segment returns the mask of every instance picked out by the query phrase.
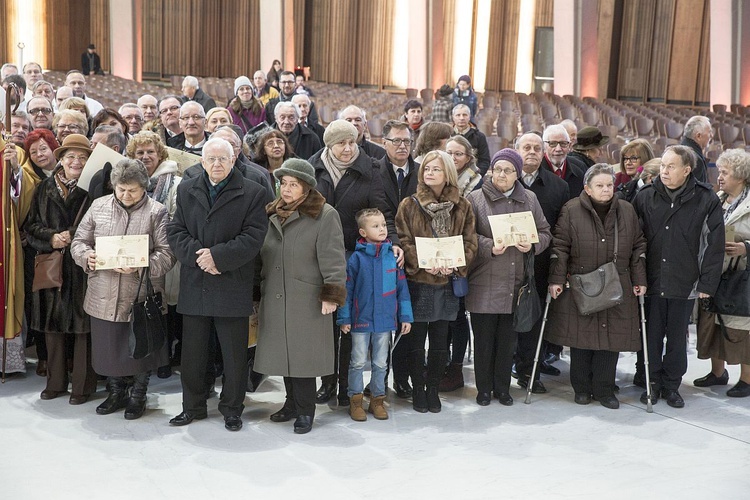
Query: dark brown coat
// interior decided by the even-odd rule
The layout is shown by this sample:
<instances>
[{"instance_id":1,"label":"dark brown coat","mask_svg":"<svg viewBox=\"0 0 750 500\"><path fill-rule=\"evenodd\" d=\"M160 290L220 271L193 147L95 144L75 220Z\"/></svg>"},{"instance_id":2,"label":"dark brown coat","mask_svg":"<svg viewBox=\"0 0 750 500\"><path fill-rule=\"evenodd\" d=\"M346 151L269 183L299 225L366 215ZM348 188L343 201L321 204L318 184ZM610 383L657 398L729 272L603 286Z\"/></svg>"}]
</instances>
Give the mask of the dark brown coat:
<instances>
[{"instance_id":1,"label":"dark brown coat","mask_svg":"<svg viewBox=\"0 0 750 500\"><path fill-rule=\"evenodd\" d=\"M432 238L433 234L428 216L417 205L412 198L408 197L401 202L396 217L396 227L405 258L404 268L408 279L416 282L434 285L446 285L451 277L446 276L432 275L419 268L414 237L421 237ZM455 204L451 213L452 231L450 236L463 235L466 266L458 268L457 275L466 277L470 265L477 251L477 237L475 229L474 213L470 204L466 199L460 196L456 187L447 185L443 190L439 199L436 199L431 189L420 182L417 187L415 196L420 205L425 206L430 203L451 201Z\"/></svg>"},{"instance_id":2,"label":"dark brown coat","mask_svg":"<svg viewBox=\"0 0 750 500\"><path fill-rule=\"evenodd\" d=\"M614 198L603 224L596 212L588 195L583 191L579 197L569 201L563 208L554 231L549 279L549 284L566 284L569 274L587 273L612 260L614 248L614 224L617 216L619 237L617 265L624 294L624 303L595 314L584 316L579 314L570 291L566 289L551 305L545 335L548 340L558 344L582 349L616 351L637 351L641 349L638 306L637 298L633 293L633 285L646 286L645 256L646 244L636 213L630 203Z\"/></svg>"}]
</instances>

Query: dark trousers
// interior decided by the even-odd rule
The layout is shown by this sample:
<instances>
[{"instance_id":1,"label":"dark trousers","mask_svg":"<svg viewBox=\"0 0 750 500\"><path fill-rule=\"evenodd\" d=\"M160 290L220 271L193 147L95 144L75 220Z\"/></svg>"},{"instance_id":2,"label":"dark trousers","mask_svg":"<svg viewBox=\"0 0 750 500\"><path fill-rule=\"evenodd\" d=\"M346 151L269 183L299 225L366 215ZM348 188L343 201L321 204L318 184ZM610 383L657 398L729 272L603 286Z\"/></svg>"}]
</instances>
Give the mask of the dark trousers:
<instances>
[{"instance_id":1,"label":"dark trousers","mask_svg":"<svg viewBox=\"0 0 750 500\"><path fill-rule=\"evenodd\" d=\"M513 355L516 343L516 333L512 328L513 314L491 314L471 313L471 319L474 336L475 353L474 358L475 376L477 391L481 393L488 393L494 390L497 393L509 393Z\"/></svg>"},{"instance_id":2,"label":"dark trousers","mask_svg":"<svg viewBox=\"0 0 750 500\"><path fill-rule=\"evenodd\" d=\"M401 339L408 341L409 374L415 388L433 387L437 387L444 372L448 354L447 349L447 338L449 325L449 321L436 321L434 322L414 322L410 333ZM427 366L427 376L425 379L424 361L425 342L429 335L429 347Z\"/></svg>"},{"instance_id":3,"label":"dark trousers","mask_svg":"<svg viewBox=\"0 0 750 500\"><path fill-rule=\"evenodd\" d=\"M466 314L464 298L459 298L459 309L456 320L449 323L448 346L451 352L451 363L462 364L466 354L470 333L469 323Z\"/></svg>"},{"instance_id":4,"label":"dark trousers","mask_svg":"<svg viewBox=\"0 0 750 500\"><path fill-rule=\"evenodd\" d=\"M181 357L182 343L183 319L182 314L177 313L176 306L169 305L166 317L167 323L167 332L168 336L167 341L170 362L175 366L180 364Z\"/></svg>"},{"instance_id":5,"label":"dark trousers","mask_svg":"<svg viewBox=\"0 0 750 500\"><path fill-rule=\"evenodd\" d=\"M351 335L342 335L336 323L336 313L332 314L333 324L333 331L335 355L337 362L334 367L334 373L321 377L322 383L326 385L335 385L338 381L339 387L339 394L346 394L348 387L348 376L352 347ZM340 339L340 349L339 346L339 337Z\"/></svg>"},{"instance_id":6,"label":"dark trousers","mask_svg":"<svg viewBox=\"0 0 750 500\"><path fill-rule=\"evenodd\" d=\"M68 386L67 358L66 337L72 338L74 343L73 348L72 395L89 395L96 391L96 375L91 364L91 337L89 333L68 335L55 333L47 333L45 337L48 352L47 389L55 391L66 391Z\"/></svg>"},{"instance_id":7,"label":"dark trousers","mask_svg":"<svg viewBox=\"0 0 750 500\"><path fill-rule=\"evenodd\" d=\"M389 366L392 367L394 381L403 384L407 383L409 379L408 354L408 341L407 339L410 334L401 337L401 338L393 350L392 357L389 362ZM385 386L387 387L388 372L386 372ZM399 323L396 332L400 332L401 324Z\"/></svg>"},{"instance_id":8,"label":"dark trousers","mask_svg":"<svg viewBox=\"0 0 750 500\"><path fill-rule=\"evenodd\" d=\"M298 377L283 377L286 390L286 400L284 406L288 408L294 408L298 415L304 415L314 417L315 413L316 395L316 379L311 377L302 378Z\"/></svg>"},{"instance_id":9,"label":"dark trousers","mask_svg":"<svg viewBox=\"0 0 750 500\"><path fill-rule=\"evenodd\" d=\"M646 299L647 332L650 378L656 389L664 388L671 390L678 390L682 379L687 370L687 341L686 334L693 305L693 299L667 299L649 295ZM663 343L665 336L667 340L665 351Z\"/></svg>"},{"instance_id":10,"label":"dark trousers","mask_svg":"<svg viewBox=\"0 0 750 500\"><path fill-rule=\"evenodd\" d=\"M572 386L576 394L591 394L598 399L613 396L615 383L616 369L619 353L610 351L571 348L570 367L570 377Z\"/></svg>"},{"instance_id":11,"label":"dark trousers","mask_svg":"<svg viewBox=\"0 0 750 500\"><path fill-rule=\"evenodd\" d=\"M206 384L206 375L210 351L209 347L212 327L215 327L224 363L224 381L218 408L224 417L241 415L243 410L247 377L247 367L248 317L214 317L183 315L183 340L181 377L183 392L183 411L199 415L205 415L207 411L208 388Z\"/></svg>"}]
</instances>

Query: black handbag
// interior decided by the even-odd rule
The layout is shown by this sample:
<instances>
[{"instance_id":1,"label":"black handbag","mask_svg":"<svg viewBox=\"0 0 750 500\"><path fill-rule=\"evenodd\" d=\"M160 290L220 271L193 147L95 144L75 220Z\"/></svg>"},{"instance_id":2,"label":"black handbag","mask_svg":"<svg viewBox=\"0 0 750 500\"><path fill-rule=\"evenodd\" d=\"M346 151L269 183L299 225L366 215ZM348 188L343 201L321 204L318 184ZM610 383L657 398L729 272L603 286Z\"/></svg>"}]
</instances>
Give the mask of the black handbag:
<instances>
[{"instance_id":1,"label":"black handbag","mask_svg":"<svg viewBox=\"0 0 750 500\"><path fill-rule=\"evenodd\" d=\"M155 292L150 279L150 272L147 268L142 271L136 296L132 306L130 325L130 333L129 342L130 354L133 359L143 359L163 347L166 337L166 322L162 312L162 297L160 292ZM146 287L146 296L143 301L139 301L140 291L145 280Z\"/></svg>"},{"instance_id":2,"label":"black handbag","mask_svg":"<svg viewBox=\"0 0 750 500\"><path fill-rule=\"evenodd\" d=\"M581 315L590 315L621 304L624 300L623 291L616 266L618 243L619 243L617 219L615 217L615 236L613 260L588 273L571 275L569 281L569 287L578 310Z\"/></svg>"},{"instance_id":3,"label":"black handbag","mask_svg":"<svg viewBox=\"0 0 750 500\"><path fill-rule=\"evenodd\" d=\"M542 312L541 302L536 288L534 270L534 246L533 244L531 250L524 255L524 278L518 293L515 306L513 313L513 327L514 331L522 333L529 332L541 316Z\"/></svg>"},{"instance_id":4,"label":"black handbag","mask_svg":"<svg viewBox=\"0 0 750 500\"><path fill-rule=\"evenodd\" d=\"M750 269L738 270L739 258L737 259L731 259L727 268L721 275L721 279L716 292L711 300L709 310L714 313L742 317L750 317Z\"/></svg>"}]
</instances>

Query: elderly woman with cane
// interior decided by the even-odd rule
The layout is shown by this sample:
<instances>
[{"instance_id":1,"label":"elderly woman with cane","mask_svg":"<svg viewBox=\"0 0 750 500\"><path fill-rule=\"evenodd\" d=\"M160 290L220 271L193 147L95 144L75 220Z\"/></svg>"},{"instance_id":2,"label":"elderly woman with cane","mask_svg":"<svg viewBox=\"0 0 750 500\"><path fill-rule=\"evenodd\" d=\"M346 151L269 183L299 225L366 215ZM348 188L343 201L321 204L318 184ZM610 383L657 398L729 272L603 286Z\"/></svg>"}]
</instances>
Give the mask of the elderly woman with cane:
<instances>
[{"instance_id":1,"label":"elderly woman with cane","mask_svg":"<svg viewBox=\"0 0 750 500\"><path fill-rule=\"evenodd\" d=\"M614 197L614 171L608 164L595 164L584 174L584 192L567 203L563 208L554 231L549 279L549 293L555 301L551 306L547 340L571 347L571 383L575 392L574 400L577 404L586 405L593 399L609 409L619 409L619 402L614 393L616 369L619 352L641 350L637 298L646 293L646 272L645 263L646 243L636 213L630 204ZM594 291L598 285L584 290L584 294L575 294L589 275L607 282L601 295ZM620 286L619 296L601 304L594 304L605 292ZM614 271L611 275L606 273L608 268Z\"/></svg>"}]
</instances>

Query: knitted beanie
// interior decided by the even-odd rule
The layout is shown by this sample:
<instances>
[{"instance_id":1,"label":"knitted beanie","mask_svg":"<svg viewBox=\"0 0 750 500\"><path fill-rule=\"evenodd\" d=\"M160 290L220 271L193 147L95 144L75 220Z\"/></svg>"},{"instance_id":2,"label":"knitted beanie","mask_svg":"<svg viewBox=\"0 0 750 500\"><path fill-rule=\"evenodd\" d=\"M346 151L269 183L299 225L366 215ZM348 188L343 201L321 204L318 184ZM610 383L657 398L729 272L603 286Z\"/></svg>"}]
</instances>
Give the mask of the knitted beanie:
<instances>
[{"instance_id":1,"label":"knitted beanie","mask_svg":"<svg viewBox=\"0 0 750 500\"><path fill-rule=\"evenodd\" d=\"M358 137L357 129L349 122L342 119L334 120L326 127L323 138L324 140L325 146L330 147L345 140L349 139L356 141Z\"/></svg>"},{"instance_id":2,"label":"knitted beanie","mask_svg":"<svg viewBox=\"0 0 750 500\"><path fill-rule=\"evenodd\" d=\"M281 180L282 176L292 176L308 184L311 188L315 188L317 183L315 177L315 171L313 166L305 160L296 158L289 158L278 168L272 174L279 180Z\"/></svg>"},{"instance_id":3,"label":"knitted beanie","mask_svg":"<svg viewBox=\"0 0 750 500\"><path fill-rule=\"evenodd\" d=\"M522 176L523 160L519 153L513 149L509 148L506 148L499 151L492 157L491 162L491 167L493 170L497 161L504 160L509 162L515 167L519 180Z\"/></svg>"},{"instance_id":4,"label":"knitted beanie","mask_svg":"<svg viewBox=\"0 0 750 500\"><path fill-rule=\"evenodd\" d=\"M241 76L237 78L236 77L234 84L234 95L237 95L238 89L242 86L250 86L252 89L252 84L250 80L247 76Z\"/></svg>"}]
</instances>

